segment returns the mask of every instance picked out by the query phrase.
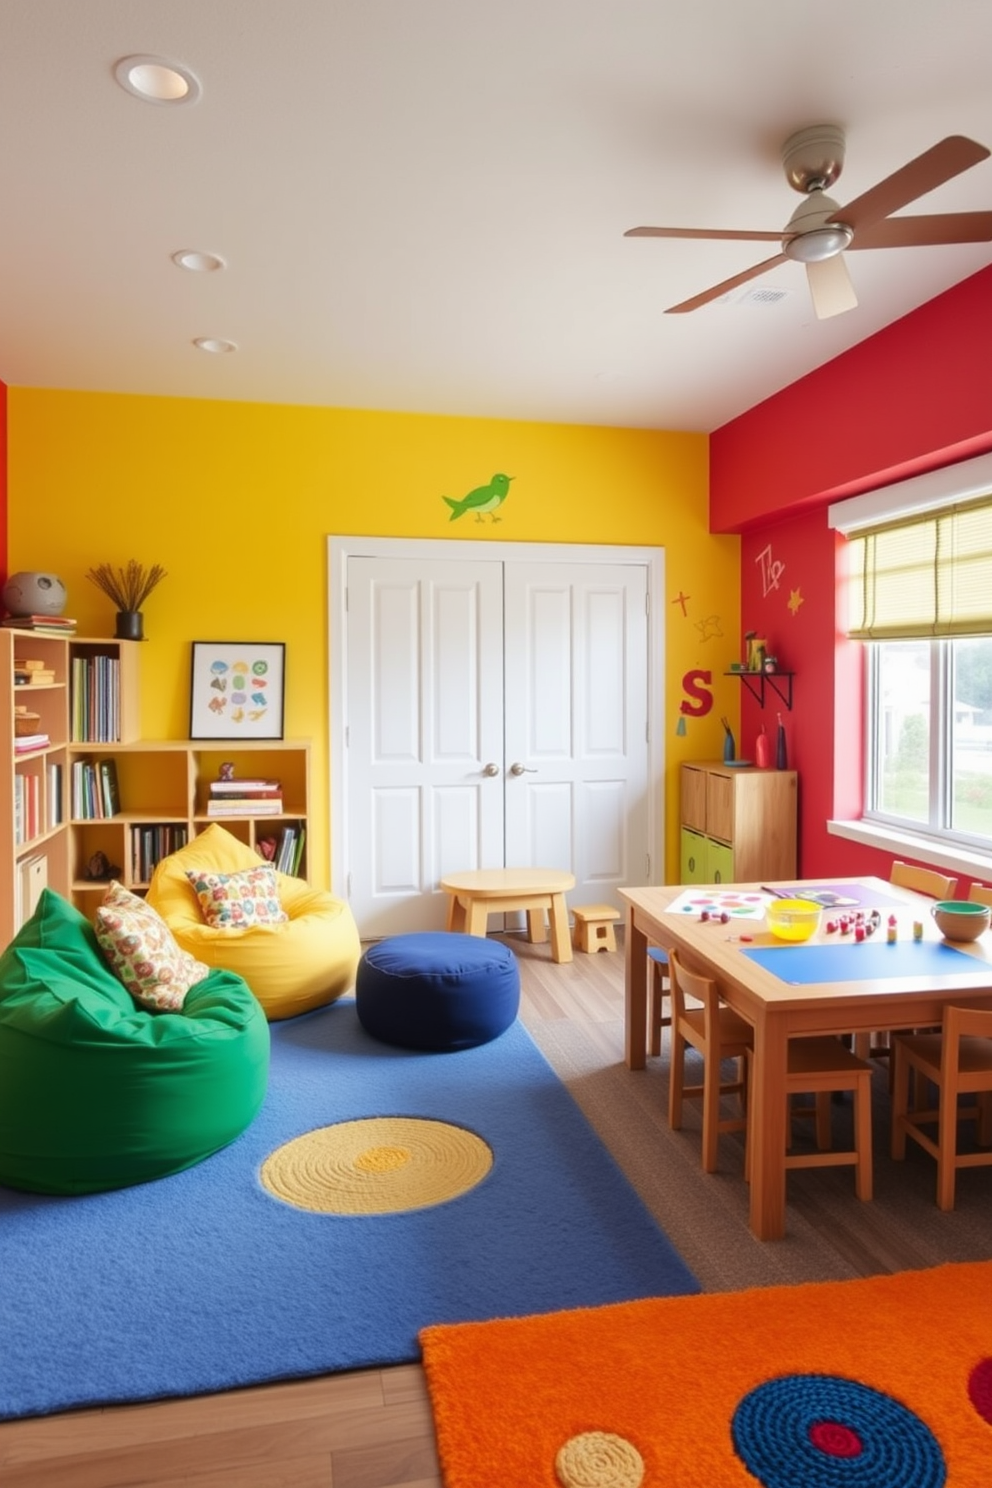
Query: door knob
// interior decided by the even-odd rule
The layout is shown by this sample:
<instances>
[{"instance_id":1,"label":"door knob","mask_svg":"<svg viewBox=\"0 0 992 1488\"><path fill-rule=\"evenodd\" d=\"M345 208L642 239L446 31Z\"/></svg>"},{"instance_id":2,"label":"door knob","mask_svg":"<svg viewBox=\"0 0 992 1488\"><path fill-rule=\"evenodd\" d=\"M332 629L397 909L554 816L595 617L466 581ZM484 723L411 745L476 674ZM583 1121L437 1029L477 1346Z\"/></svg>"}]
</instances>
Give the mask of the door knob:
<instances>
[{"instance_id":1,"label":"door knob","mask_svg":"<svg viewBox=\"0 0 992 1488\"><path fill-rule=\"evenodd\" d=\"M483 767L482 774L488 777L493 777L499 775L500 771L499 765L493 762L489 762Z\"/></svg>"},{"instance_id":2,"label":"door knob","mask_svg":"<svg viewBox=\"0 0 992 1488\"><path fill-rule=\"evenodd\" d=\"M528 767L519 762L515 762L511 765L509 773L514 776L519 776L525 773L537 773L536 768Z\"/></svg>"}]
</instances>

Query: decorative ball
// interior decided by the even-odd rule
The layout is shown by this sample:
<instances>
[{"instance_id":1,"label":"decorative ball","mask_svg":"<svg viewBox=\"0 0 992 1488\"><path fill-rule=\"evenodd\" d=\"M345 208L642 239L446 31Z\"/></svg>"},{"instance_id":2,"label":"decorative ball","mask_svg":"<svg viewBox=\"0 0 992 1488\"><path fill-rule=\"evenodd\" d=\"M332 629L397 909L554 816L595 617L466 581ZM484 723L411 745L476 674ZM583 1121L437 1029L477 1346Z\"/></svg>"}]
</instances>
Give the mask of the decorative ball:
<instances>
[{"instance_id":1,"label":"decorative ball","mask_svg":"<svg viewBox=\"0 0 992 1488\"><path fill-rule=\"evenodd\" d=\"M34 614L58 616L63 613L67 598L65 587L60 579L52 573L26 572L17 572L8 579L2 593L3 604L11 616L18 617Z\"/></svg>"}]
</instances>

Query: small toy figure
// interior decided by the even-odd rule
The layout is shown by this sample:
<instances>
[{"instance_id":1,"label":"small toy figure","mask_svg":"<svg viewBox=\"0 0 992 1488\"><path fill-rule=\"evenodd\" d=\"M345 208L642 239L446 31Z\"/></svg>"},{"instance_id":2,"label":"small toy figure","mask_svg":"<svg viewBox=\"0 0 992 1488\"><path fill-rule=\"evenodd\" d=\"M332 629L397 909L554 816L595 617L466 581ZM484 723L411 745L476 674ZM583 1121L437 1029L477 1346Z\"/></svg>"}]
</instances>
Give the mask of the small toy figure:
<instances>
[{"instance_id":1,"label":"small toy figure","mask_svg":"<svg viewBox=\"0 0 992 1488\"><path fill-rule=\"evenodd\" d=\"M913 923L913 938L915 942L920 942L923 938L923 929L924 929L922 921L916 920Z\"/></svg>"},{"instance_id":2,"label":"small toy figure","mask_svg":"<svg viewBox=\"0 0 992 1488\"><path fill-rule=\"evenodd\" d=\"M85 876L87 880L95 882L109 881L120 877L122 871L120 867L111 863L105 853L97 850L88 860Z\"/></svg>"}]
</instances>

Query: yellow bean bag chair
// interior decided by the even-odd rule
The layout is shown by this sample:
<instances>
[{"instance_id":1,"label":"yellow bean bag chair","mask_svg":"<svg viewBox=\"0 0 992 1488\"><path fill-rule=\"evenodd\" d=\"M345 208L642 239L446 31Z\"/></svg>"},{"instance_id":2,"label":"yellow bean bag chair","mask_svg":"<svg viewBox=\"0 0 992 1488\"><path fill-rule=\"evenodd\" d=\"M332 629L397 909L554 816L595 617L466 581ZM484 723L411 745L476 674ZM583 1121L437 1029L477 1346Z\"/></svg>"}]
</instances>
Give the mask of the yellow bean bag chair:
<instances>
[{"instance_id":1,"label":"yellow bean bag chair","mask_svg":"<svg viewBox=\"0 0 992 1488\"><path fill-rule=\"evenodd\" d=\"M243 926L219 927L206 922L197 890L186 871L212 875L240 875L267 867L255 851L214 822L185 847L161 860L154 872L146 900L159 912L182 948L210 967L237 972L248 984L270 1021L290 1017L331 1002L353 987L360 953L358 932L349 906L325 891L312 888L302 880L273 870L278 896L276 911L283 910L287 918L277 923L249 923Z\"/></svg>"}]
</instances>

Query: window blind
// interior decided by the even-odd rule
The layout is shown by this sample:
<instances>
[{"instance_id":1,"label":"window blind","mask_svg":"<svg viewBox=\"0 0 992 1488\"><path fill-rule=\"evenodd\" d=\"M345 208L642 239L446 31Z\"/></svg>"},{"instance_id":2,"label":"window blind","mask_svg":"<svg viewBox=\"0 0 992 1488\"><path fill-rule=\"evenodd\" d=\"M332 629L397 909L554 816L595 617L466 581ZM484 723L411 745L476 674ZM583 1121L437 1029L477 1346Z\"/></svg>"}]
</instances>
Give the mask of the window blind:
<instances>
[{"instance_id":1,"label":"window blind","mask_svg":"<svg viewBox=\"0 0 992 1488\"><path fill-rule=\"evenodd\" d=\"M861 639L909 639L936 636L971 636L992 634L992 496L988 496L866 529L849 539L849 636Z\"/></svg>"}]
</instances>

